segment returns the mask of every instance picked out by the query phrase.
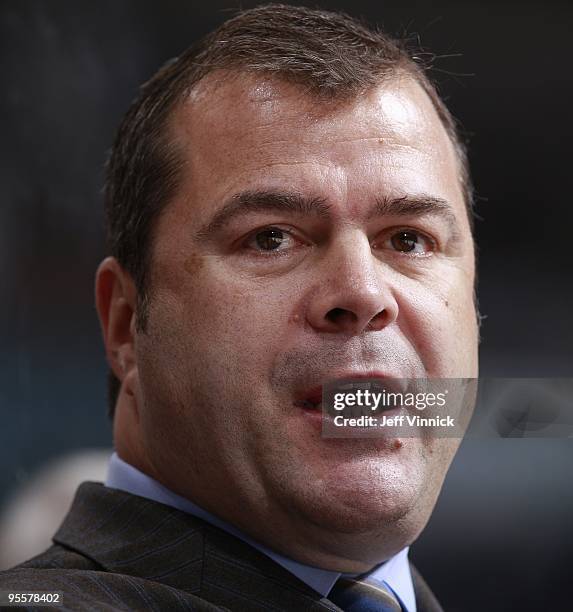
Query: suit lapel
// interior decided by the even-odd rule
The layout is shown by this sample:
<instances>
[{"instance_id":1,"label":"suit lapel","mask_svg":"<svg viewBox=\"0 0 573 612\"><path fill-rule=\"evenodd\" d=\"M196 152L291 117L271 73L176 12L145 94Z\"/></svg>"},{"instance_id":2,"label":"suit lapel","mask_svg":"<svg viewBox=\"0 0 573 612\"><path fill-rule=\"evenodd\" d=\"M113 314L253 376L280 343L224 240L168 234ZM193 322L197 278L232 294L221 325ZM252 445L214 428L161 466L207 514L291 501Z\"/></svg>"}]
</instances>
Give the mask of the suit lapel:
<instances>
[{"instance_id":1,"label":"suit lapel","mask_svg":"<svg viewBox=\"0 0 573 612\"><path fill-rule=\"evenodd\" d=\"M286 609L314 611L339 609L296 577L260 552L238 539L190 515L165 505L95 483L84 483L80 487L67 517L54 537L54 542L79 553L97 563L105 571L144 578L188 592L216 604L241 609L246 611Z\"/></svg>"},{"instance_id":2,"label":"suit lapel","mask_svg":"<svg viewBox=\"0 0 573 612\"><path fill-rule=\"evenodd\" d=\"M444 612L442 607L429 587L416 568L411 563L410 566L416 599L417 612Z\"/></svg>"}]
</instances>

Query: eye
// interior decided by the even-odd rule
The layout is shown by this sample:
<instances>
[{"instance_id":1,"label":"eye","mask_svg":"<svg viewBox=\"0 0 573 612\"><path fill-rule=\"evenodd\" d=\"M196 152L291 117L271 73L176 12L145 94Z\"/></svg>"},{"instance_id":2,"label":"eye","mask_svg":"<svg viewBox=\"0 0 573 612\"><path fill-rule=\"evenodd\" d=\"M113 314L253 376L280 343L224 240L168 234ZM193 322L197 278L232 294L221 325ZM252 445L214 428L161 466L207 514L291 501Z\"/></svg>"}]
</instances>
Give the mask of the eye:
<instances>
[{"instance_id":1,"label":"eye","mask_svg":"<svg viewBox=\"0 0 573 612\"><path fill-rule=\"evenodd\" d=\"M398 252L411 255L424 256L430 255L434 251L436 247L435 241L430 237L415 230L407 229L401 229L394 232L386 238L382 244L383 247L391 249Z\"/></svg>"},{"instance_id":2,"label":"eye","mask_svg":"<svg viewBox=\"0 0 573 612\"><path fill-rule=\"evenodd\" d=\"M260 252L269 252L284 251L295 246L295 240L289 231L274 227L270 227L257 231L248 238L245 244L246 247Z\"/></svg>"}]
</instances>

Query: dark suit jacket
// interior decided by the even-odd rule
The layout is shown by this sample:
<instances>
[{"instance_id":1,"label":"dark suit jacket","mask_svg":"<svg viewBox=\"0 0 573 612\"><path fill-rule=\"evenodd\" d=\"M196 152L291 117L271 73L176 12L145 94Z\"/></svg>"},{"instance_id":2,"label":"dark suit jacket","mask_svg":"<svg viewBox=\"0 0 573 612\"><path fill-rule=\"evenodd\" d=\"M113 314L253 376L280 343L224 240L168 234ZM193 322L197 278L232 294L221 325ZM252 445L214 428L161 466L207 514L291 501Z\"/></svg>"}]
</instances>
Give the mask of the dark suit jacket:
<instances>
[{"instance_id":1,"label":"dark suit jacket","mask_svg":"<svg viewBox=\"0 0 573 612\"><path fill-rule=\"evenodd\" d=\"M53 539L54 545L44 553L9 571L0 573L0 590L63 591L64 610L143 610L173 611L186 610L213 611L229 610L244 612L269 610L304 611L340 611L340 609L272 560L242 541L199 519L168 506L95 483L84 483L79 488L69 513ZM419 574L412 568L419 612L440 612L441 608Z\"/></svg>"}]
</instances>

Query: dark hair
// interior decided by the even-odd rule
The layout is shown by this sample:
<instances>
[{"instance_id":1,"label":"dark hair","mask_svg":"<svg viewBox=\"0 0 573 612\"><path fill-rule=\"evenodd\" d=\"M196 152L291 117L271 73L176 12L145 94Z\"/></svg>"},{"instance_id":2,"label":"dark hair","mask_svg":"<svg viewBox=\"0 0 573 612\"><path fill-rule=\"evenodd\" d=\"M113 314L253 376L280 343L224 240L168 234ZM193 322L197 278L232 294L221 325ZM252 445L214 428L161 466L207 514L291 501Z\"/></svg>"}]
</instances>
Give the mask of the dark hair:
<instances>
[{"instance_id":1,"label":"dark hair","mask_svg":"<svg viewBox=\"0 0 573 612\"><path fill-rule=\"evenodd\" d=\"M270 76L299 85L310 95L324 101L348 99L368 90L385 79L400 72L409 74L422 86L432 102L457 152L460 178L471 225L473 196L465 147L452 116L439 96L422 63L405 41L398 41L342 13L278 4L270 4L241 12L160 69L142 88L121 123L108 161L105 194L105 208L110 252L133 277L138 295L136 314L138 331L145 330L150 287L148 280L155 222L162 209L171 199L177 188L182 159L168 136L167 122L173 111L194 86L206 75L219 69ZM110 371L109 390L110 416L112 416L120 384Z\"/></svg>"}]
</instances>

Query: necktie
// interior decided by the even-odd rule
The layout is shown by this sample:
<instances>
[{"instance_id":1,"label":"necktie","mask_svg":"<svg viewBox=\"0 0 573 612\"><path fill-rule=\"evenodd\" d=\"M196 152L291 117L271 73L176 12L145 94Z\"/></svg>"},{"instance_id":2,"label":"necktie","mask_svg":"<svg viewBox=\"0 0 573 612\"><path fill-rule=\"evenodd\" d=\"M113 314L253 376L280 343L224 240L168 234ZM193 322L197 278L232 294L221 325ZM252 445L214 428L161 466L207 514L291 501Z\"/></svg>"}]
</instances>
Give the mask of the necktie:
<instances>
[{"instance_id":1,"label":"necktie","mask_svg":"<svg viewBox=\"0 0 573 612\"><path fill-rule=\"evenodd\" d=\"M403 608L397 599L390 590L381 586L365 582L343 577L338 580L328 595L328 599L346 612L402 612Z\"/></svg>"}]
</instances>

